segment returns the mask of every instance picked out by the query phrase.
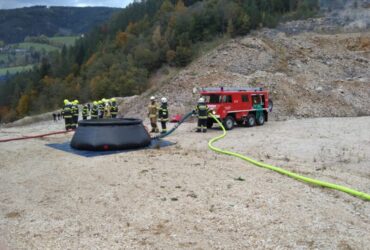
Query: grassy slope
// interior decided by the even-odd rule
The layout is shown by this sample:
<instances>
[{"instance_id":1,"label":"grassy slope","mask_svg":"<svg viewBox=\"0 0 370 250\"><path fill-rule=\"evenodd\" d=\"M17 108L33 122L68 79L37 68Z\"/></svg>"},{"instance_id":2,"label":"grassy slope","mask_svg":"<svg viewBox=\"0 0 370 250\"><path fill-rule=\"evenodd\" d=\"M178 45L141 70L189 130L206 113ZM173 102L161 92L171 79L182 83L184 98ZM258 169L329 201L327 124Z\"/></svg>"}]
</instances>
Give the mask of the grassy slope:
<instances>
[{"instance_id":1,"label":"grassy slope","mask_svg":"<svg viewBox=\"0 0 370 250\"><path fill-rule=\"evenodd\" d=\"M74 42L80 37L76 36L65 36L61 37L52 37L48 39L52 42L54 42L66 45L67 46L72 46L76 43Z\"/></svg>"},{"instance_id":2,"label":"grassy slope","mask_svg":"<svg viewBox=\"0 0 370 250\"><path fill-rule=\"evenodd\" d=\"M32 46L35 51L39 51L40 53L43 49L44 50L48 53L49 52L57 50L61 50L60 49L59 45L63 45L70 46L74 45L76 40L80 37L77 36L67 36L63 37L53 37L49 38L50 41L59 46L55 46L46 44L34 43L27 42L16 44L12 44L16 47L20 49L25 49L29 50ZM0 75L4 75L8 72L11 74L13 74L31 69L33 65L26 65L24 66L10 67L4 68L0 68ZM8 58L6 54L0 54L0 60L8 61L7 60Z\"/></svg>"},{"instance_id":3,"label":"grassy slope","mask_svg":"<svg viewBox=\"0 0 370 250\"><path fill-rule=\"evenodd\" d=\"M25 66L10 67L6 68L0 68L0 75L6 75L8 71L9 73L10 74L14 74L20 72L26 71L32 69L34 65L27 65Z\"/></svg>"},{"instance_id":4,"label":"grassy slope","mask_svg":"<svg viewBox=\"0 0 370 250\"><path fill-rule=\"evenodd\" d=\"M6 62L8 60L8 56L5 54L0 54L0 62L2 60Z\"/></svg>"},{"instance_id":5,"label":"grassy slope","mask_svg":"<svg viewBox=\"0 0 370 250\"><path fill-rule=\"evenodd\" d=\"M25 43L20 43L18 44L18 48L23 49L29 49L33 47L36 51L40 51L44 49L44 50L48 52L60 49L57 47L46 44L32 43L27 42Z\"/></svg>"}]
</instances>

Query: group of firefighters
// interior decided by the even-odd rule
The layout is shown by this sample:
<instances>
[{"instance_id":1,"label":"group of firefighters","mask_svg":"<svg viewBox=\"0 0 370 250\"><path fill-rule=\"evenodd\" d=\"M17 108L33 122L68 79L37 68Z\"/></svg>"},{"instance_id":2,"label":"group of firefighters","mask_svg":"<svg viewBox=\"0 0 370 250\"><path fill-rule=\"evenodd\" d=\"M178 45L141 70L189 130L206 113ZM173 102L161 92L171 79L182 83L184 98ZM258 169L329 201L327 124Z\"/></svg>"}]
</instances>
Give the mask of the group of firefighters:
<instances>
[{"instance_id":1,"label":"group of firefighters","mask_svg":"<svg viewBox=\"0 0 370 250\"><path fill-rule=\"evenodd\" d=\"M91 120L109 118L116 118L118 113L118 106L115 98L107 99L104 98L99 101L94 101L92 107L88 104L84 105L82 109L82 116L83 120L87 120L90 115ZM159 133L157 122L159 121L161 125L161 133L167 133L167 123L169 122L168 101L166 97L161 98L160 105L157 106L156 99L153 95L150 99L150 103L148 107L148 115L151 125L151 133ZM62 111L62 115L65 120L65 126L66 130L72 129L76 129L78 124L79 112L79 100L70 101L66 99L64 102L64 107ZM204 98L200 98L196 107L193 111L193 115L198 115L198 124L196 132L207 132L207 122L209 109L205 102Z\"/></svg>"},{"instance_id":2,"label":"group of firefighters","mask_svg":"<svg viewBox=\"0 0 370 250\"><path fill-rule=\"evenodd\" d=\"M98 101L94 101L92 106L91 113L91 119L93 120L97 119L110 118L117 118L118 113L118 109L117 102L115 98L107 99L103 98L102 100Z\"/></svg>"},{"instance_id":3,"label":"group of firefighters","mask_svg":"<svg viewBox=\"0 0 370 250\"><path fill-rule=\"evenodd\" d=\"M153 95L150 99L151 102L148 108L148 114L152 128L150 132L154 133L158 133L159 131L157 124L158 119L161 124L161 133L167 133L167 123L169 120L169 116L167 100L165 97L161 98L161 105L157 107L156 99ZM193 115L197 114L198 118L198 124L196 132L207 132L207 125L208 115L209 109L205 102L204 98L200 98L196 107L193 111Z\"/></svg>"},{"instance_id":4,"label":"group of firefighters","mask_svg":"<svg viewBox=\"0 0 370 250\"><path fill-rule=\"evenodd\" d=\"M107 99L103 98L102 100L98 101L94 101L92 106L92 108L90 104L85 104L82 108L82 116L83 120L87 120L90 115L92 120L96 119L111 118L116 118L118 113L118 109L117 102L115 98ZM64 106L62 110L62 115L65 120L65 126L66 130L75 129L77 128L80 111L79 106L79 100L70 101L66 98L64 101Z\"/></svg>"}]
</instances>

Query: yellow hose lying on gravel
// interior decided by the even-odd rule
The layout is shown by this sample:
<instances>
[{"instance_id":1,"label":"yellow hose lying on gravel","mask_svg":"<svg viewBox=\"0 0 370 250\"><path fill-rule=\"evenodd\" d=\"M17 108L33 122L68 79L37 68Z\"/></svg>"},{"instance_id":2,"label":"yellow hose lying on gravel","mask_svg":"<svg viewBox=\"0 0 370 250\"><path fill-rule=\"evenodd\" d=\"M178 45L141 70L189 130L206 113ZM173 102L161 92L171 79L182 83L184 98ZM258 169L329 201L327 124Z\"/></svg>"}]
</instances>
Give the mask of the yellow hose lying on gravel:
<instances>
[{"instance_id":1,"label":"yellow hose lying on gravel","mask_svg":"<svg viewBox=\"0 0 370 250\"><path fill-rule=\"evenodd\" d=\"M266 164L234 152L223 150L219 148L213 146L212 144L226 136L226 130L222 124L214 115L210 114L211 117L219 124L223 131L223 134L214 138L209 141L208 145L210 149L214 151L219 153L237 157L241 159L251 163L259 167L265 168L279 173L304 182L323 187L334 189L339 191L344 192L362 199L368 201L370 200L370 195L353 189L338 185L331 183L318 180L299 175L281 168Z\"/></svg>"}]
</instances>

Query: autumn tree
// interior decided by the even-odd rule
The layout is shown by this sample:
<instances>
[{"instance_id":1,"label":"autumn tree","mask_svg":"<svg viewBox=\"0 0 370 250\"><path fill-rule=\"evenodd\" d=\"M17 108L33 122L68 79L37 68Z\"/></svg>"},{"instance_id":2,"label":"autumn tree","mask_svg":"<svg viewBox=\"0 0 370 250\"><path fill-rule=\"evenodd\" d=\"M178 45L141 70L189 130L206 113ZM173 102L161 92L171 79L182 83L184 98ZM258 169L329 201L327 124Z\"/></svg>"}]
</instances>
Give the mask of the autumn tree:
<instances>
[{"instance_id":1,"label":"autumn tree","mask_svg":"<svg viewBox=\"0 0 370 250\"><path fill-rule=\"evenodd\" d=\"M168 50L166 53L166 60L168 64L173 65L174 61L176 57L176 52L173 50Z\"/></svg>"},{"instance_id":2,"label":"autumn tree","mask_svg":"<svg viewBox=\"0 0 370 250\"><path fill-rule=\"evenodd\" d=\"M124 47L126 44L128 40L128 34L125 32L119 31L121 32L117 32L115 42L116 42L116 46L120 48Z\"/></svg>"},{"instance_id":3,"label":"autumn tree","mask_svg":"<svg viewBox=\"0 0 370 250\"><path fill-rule=\"evenodd\" d=\"M165 14L169 12L172 12L174 9L174 7L170 0L164 0L160 8L159 12L160 16L161 14Z\"/></svg>"},{"instance_id":4,"label":"autumn tree","mask_svg":"<svg viewBox=\"0 0 370 250\"><path fill-rule=\"evenodd\" d=\"M152 42L157 48L160 47L160 46L162 42L161 28L159 24L154 30L152 37Z\"/></svg>"},{"instance_id":5,"label":"autumn tree","mask_svg":"<svg viewBox=\"0 0 370 250\"><path fill-rule=\"evenodd\" d=\"M184 12L185 12L187 8L186 7L183 1L184 0L178 0L175 7L175 12L181 12L179 13Z\"/></svg>"},{"instance_id":6,"label":"autumn tree","mask_svg":"<svg viewBox=\"0 0 370 250\"><path fill-rule=\"evenodd\" d=\"M192 53L191 49L186 47L178 46L176 49L176 57L175 61L177 66L181 66L181 67L185 66L191 61Z\"/></svg>"},{"instance_id":7,"label":"autumn tree","mask_svg":"<svg viewBox=\"0 0 370 250\"><path fill-rule=\"evenodd\" d=\"M29 95L25 94L23 94L19 100L18 104L16 108L16 111L19 116L22 116L28 113L29 109L30 99Z\"/></svg>"}]
</instances>

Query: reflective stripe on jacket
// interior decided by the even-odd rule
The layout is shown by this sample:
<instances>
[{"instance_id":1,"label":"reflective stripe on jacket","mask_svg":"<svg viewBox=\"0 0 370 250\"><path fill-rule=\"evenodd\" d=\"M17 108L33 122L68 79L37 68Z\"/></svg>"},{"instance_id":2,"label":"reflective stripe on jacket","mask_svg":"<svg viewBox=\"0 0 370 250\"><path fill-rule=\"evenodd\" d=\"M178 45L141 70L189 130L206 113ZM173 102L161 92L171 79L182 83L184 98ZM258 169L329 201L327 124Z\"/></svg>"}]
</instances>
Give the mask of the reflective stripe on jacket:
<instances>
[{"instance_id":1,"label":"reflective stripe on jacket","mask_svg":"<svg viewBox=\"0 0 370 250\"><path fill-rule=\"evenodd\" d=\"M88 107L86 106L84 106L82 113L83 116L87 116L88 114Z\"/></svg>"},{"instance_id":2,"label":"reflective stripe on jacket","mask_svg":"<svg viewBox=\"0 0 370 250\"><path fill-rule=\"evenodd\" d=\"M79 116L79 110L78 105L72 105L72 108L71 106L73 116Z\"/></svg>"},{"instance_id":3,"label":"reflective stripe on jacket","mask_svg":"<svg viewBox=\"0 0 370 250\"><path fill-rule=\"evenodd\" d=\"M159 109L159 117L160 121L165 122L169 121L168 116L169 118L169 114L167 105L163 105L163 103Z\"/></svg>"},{"instance_id":4,"label":"reflective stripe on jacket","mask_svg":"<svg viewBox=\"0 0 370 250\"><path fill-rule=\"evenodd\" d=\"M118 114L118 107L116 106L111 106L110 111L112 115L114 115Z\"/></svg>"},{"instance_id":5,"label":"reflective stripe on jacket","mask_svg":"<svg viewBox=\"0 0 370 250\"><path fill-rule=\"evenodd\" d=\"M98 108L95 104L92 108L91 113L91 117L93 118L97 118L98 116Z\"/></svg>"},{"instance_id":6,"label":"reflective stripe on jacket","mask_svg":"<svg viewBox=\"0 0 370 250\"><path fill-rule=\"evenodd\" d=\"M201 119L207 119L208 117L209 108L208 107L206 104L198 104L196 108L197 109L195 109L198 114L198 118Z\"/></svg>"},{"instance_id":7,"label":"reflective stripe on jacket","mask_svg":"<svg viewBox=\"0 0 370 250\"><path fill-rule=\"evenodd\" d=\"M68 105L64 107L62 113L63 117L69 119L67 118L72 118L72 109L70 105Z\"/></svg>"}]
</instances>

